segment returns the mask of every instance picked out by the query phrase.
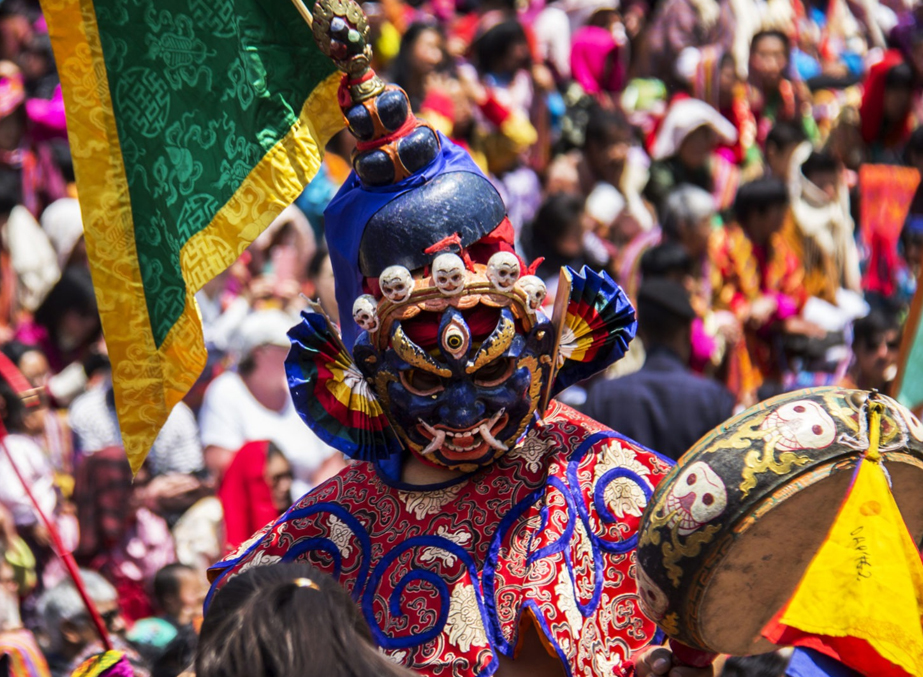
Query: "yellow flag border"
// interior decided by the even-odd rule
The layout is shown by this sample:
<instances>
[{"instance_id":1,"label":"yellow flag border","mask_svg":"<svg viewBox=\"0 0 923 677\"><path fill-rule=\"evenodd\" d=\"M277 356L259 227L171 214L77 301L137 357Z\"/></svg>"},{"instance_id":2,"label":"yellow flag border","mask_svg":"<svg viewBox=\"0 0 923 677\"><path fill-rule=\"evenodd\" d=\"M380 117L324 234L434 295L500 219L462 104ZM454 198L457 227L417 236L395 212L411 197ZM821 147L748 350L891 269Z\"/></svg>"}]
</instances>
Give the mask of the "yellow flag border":
<instances>
[{"instance_id":1,"label":"yellow flag border","mask_svg":"<svg viewBox=\"0 0 923 677\"><path fill-rule=\"evenodd\" d=\"M268 151L206 228L186 242L179 255L186 287L185 308L158 350L152 332L136 248L128 182L116 125L93 0L41 0L62 84L70 142L94 285L113 372L114 393L124 446L133 471L137 472L173 407L185 396L205 366L207 354L194 294L210 279L229 266L251 242L298 194L319 169L324 145L345 123L335 99L341 76L334 72L311 92L290 131Z\"/></svg>"}]
</instances>

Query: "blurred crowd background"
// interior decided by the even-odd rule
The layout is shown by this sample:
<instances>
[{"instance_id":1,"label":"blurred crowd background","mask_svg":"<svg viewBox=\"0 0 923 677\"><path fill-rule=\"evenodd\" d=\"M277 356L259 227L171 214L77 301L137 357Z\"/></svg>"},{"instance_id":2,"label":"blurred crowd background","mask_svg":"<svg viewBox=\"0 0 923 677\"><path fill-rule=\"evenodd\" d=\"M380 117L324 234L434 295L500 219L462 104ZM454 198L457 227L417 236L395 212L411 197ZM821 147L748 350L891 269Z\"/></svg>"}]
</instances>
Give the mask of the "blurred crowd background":
<instances>
[{"instance_id":1,"label":"blurred crowd background","mask_svg":"<svg viewBox=\"0 0 923 677\"><path fill-rule=\"evenodd\" d=\"M548 284L551 305L561 265L605 270L621 284L638 309L640 339L609 373L562 394L561 399L638 441L674 458L735 411L787 390L826 383L887 391L896 374L901 334L923 256L923 127L923 11L902 0L385 0L363 4L372 25L377 71L406 90L417 113L469 151L505 199L522 254ZM347 462L308 431L292 406L285 379L286 332L312 297L337 321L331 265L325 249L323 210L349 172L353 140L345 131L332 139L319 175L237 262L197 294L210 355L208 367L182 405L176 407L134 483L120 443L109 366L90 277L58 79L45 23L36 0L2 0L0 18L0 348L28 378L42 406L26 410L7 383L0 383L0 416L10 432L0 462L0 676L65 675L99 647L88 617L52 548L49 534L9 464L11 459L83 568L90 594L119 645L129 647L138 675L176 676L193 655L206 585L203 571Z\"/></svg>"}]
</instances>

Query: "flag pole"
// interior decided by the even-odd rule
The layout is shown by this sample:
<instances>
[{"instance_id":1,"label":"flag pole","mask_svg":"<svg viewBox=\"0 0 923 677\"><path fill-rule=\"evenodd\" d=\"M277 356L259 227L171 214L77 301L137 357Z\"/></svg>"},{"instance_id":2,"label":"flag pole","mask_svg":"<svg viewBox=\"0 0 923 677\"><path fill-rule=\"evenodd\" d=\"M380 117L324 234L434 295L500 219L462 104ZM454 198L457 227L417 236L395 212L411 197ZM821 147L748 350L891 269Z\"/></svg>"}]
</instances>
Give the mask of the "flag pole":
<instances>
[{"instance_id":1,"label":"flag pole","mask_svg":"<svg viewBox=\"0 0 923 677\"><path fill-rule=\"evenodd\" d=\"M0 420L0 447L7 457L13 470L39 517L47 529L56 553L62 560L83 602L107 652L114 649L106 627L95 605L87 592L72 554L65 547L56 527L41 508L15 461L12 454L5 443L8 433L4 424Z\"/></svg>"},{"instance_id":2,"label":"flag pole","mask_svg":"<svg viewBox=\"0 0 923 677\"><path fill-rule=\"evenodd\" d=\"M293 4L299 12L310 28L313 28L313 16L311 12L304 3L303 0L292 0Z\"/></svg>"}]
</instances>

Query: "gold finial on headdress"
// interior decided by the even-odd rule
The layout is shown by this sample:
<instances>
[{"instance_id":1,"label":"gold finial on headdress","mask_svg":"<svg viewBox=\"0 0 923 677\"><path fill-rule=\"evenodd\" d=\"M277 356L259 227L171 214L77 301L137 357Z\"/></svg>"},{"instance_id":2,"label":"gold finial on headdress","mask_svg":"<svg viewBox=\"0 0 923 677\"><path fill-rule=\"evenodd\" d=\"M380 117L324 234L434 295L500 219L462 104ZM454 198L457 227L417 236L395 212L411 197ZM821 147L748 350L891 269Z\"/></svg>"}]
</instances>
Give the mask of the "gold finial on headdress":
<instances>
[{"instance_id":1,"label":"gold finial on headdress","mask_svg":"<svg viewBox=\"0 0 923 677\"><path fill-rule=\"evenodd\" d=\"M306 587L315 590L320 591L319 587L313 580L304 577L300 577L293 580L294 585L301 588L305 588Z\"/></svg>"}]
</instances>

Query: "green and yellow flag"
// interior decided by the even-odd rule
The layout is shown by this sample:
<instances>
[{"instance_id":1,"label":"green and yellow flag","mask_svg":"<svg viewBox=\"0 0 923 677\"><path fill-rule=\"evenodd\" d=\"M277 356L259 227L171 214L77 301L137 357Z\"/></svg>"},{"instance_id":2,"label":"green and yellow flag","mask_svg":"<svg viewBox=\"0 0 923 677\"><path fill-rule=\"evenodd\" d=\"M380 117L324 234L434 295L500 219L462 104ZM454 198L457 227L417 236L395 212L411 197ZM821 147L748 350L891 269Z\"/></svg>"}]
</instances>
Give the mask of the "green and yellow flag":
<instances>
[{"instance_id":1,"label":"green and yellow flag","mask_svg":"<svg viewBox=\"0 0 923 677\"><path fill-rule=\"evenodd\" d=\"M318 169L324 144L344 123L335 99L339 78L331 61L319 52L310 29L290 0L42 0L61 80L87 245L99 308L112 365L116 404L124 445L133 469L137 471L173 406L184 396L205 366L206 352L194 294L210 279L229 266L272 219L296 197Z\"/></svg>"}]
</instances>

